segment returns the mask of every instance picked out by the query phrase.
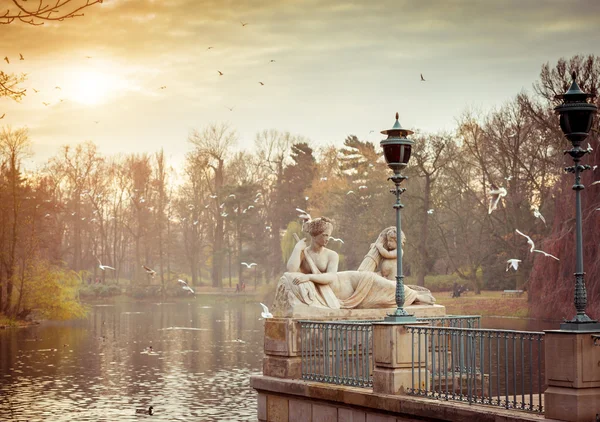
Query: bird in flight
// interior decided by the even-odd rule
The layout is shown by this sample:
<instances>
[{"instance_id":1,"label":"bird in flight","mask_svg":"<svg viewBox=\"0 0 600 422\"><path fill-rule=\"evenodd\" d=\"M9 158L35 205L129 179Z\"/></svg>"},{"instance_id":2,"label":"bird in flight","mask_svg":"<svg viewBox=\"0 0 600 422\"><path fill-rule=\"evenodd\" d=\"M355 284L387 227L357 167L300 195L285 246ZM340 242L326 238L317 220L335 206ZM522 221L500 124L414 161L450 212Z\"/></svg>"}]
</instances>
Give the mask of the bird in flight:
<instances>
[{"instance_id":1,"label":"bird in flight","mask_svg":"<svg viewBox=\"0 0 600 422\"><path fill-rule=\"evenodd\" d=\"M33 91L36 93L40 92L34 88L33 87Z\"/></svg>"},{"instance_id":2,"label":"bird in flight","mask_svg":"<svg viewBox=\"0 0 600 422\"><path fill-rule=\"evenodd\" d=\"M558 261L560 259L552 255L541 250L534 249L532 252L542 253L543 254L547 257L550 257Z\"/></svg>"},{"instance_id":3,"label":"bird in flight","mask_svg":"<svg viewBox=\"0 0 600 422\"><path fill-rule=\"evenodd\" d=\"M356 193L352 190L350 190L345 194L347 195L351 194L355 194Z\"/></svg>"},{"instance_id":4,"label":"bird in flight","mask_svg":"<svg viewBox=\"0 0 600 422\"><path fill-rule=\"evenodd\" d=\"M24 58L22 54L20 53L19 52L20 60L24 60Z\"/></svg>"},{"instance_id":5,"label":"bird in flight","mask_svg":"<svg viewBox=\"0 0 600 422\"><path fill-rule=\"evenodd\" d=\"M3 119L4 118L6 113L4 113L1 117L0 115L0 119Z\"/></svg>"},{"instance_id":6,"label":"bird in flight","mask_svg":"<svg viewBox=\"0 0 600 422\"><path fill-rule=\"evenodd\" d=\"M166 86L161 86L160 89L166 89Z\"/></svg>"},{"instance_id":7,"label":"bird in flight","mask_svg":"<svg viewBox=\"0 0 600 422\"><path fill-rule=\"evenodd\" d=\"M181 279L176 280L179 282L182 287L182 289L188 291L193 294L195 293L193 289L183 280Z\"/></svg>"},{"instance_id":8,"label":"bird in flight","mask_svg":"<svg viewBox=\"0 0 600 422\"><path fill-rule=\"evenodd\" d=\"M268 307L262 303L259 304L263 307L263 312L261 312L261 316L264 318L273 318L273 316L271 312L270 314Z\"/></svg>"},{"instance_id":9,"label":"bird in flight","mask_svg":"<svg viewBox=\"0 0 600 422\"><path fill-rule=\"evenodd\" d=\"M515 229L516 232L527 239L527 243L531 246L530 251L531 253L535 249L535 245L532 239L528 236L523 233L517 229Z\"/></svg>"},{"instance_id":10,"label":"bird in flight","mask_svg":"<svg viewBox=\"0 0 600 422\"><path fill-rule=\"evenodd\" d=\"M51 105L50 104L46 102L42 102L43 105L47 106Z\"/></svg>"},{"instance_id":11,"label":"bird in flight","mask_svg":"<svg viewBox=\"0 0 600 422\"><path fill-rule=\"evenodd\" d=\"M507 190L503 187L498 188L493 184L492 183L491 188L492 188L489 193L490 195L490 201L488 209L488 214L490 214L495 210L496 210L499 200L507 195Z\"/></svg>"},{"instance_id":12,"label":"bird in flight","mask_svg":"<svg viewBox=\"0 0 600 422\"><path fill-rule=\"evenodd\" d=\"M541 213L540 213L538 208L536 207L535 206L532 210L535 218L540 218L542 222L546 225L546 223L545 219Z\"/></svg>"},{"instance_id":13,"label":"bird in flight","mask_svg":"<svg viewBox=\"0 0 600 422\"><path fill-rule=\"evenodd\" d=\"M518 266L521 261L522 260L516 259L509 259L508 261L507 259L507 264L506 271L508 271L510 267L514 268L515 272L516 271L518 270Z\"/></svg>"},{"instance_id":14,"label":"bird in flight","mask_svg":"<svg viewBox=\"0 0 600 422\"><path fill-rule=\"evenodd\" d=\"M366 189L369 187L365 185L362 185L358 187L359 190Z\"/></svg>"},{"instance_id":15,"label":"bird in flight","mask_svg":"<svg viewBox=\"0 0 600 422\"><path fill-rule=\"evenodd\" d=\"M215 47L210 46L206 49L208 50L212 49Z\"/></svg>"},{"instance_id":16,"label":"bird in flight","mask_svg":"<svg viewBox=\"0 0 600 422\"><path fill-rule=\"evenodd\" d=\"M264 86L264 83L263 82L259 82L260 85Z\"/></svg>"},{"instance_id":17,"label":"bird in flight","mask_svg":"<svg viewBox=\"0 0 600 422\"><path fill-rule=\"evenodd\" d=\"M98 121L93 121L97 124L100 122Z\"/></svg>"},{"instance_id":18,"label":"bird in flight","mask_svg":"<svg viewBox=\"0 0 600 422\"><path fill-rule=\"evenodd\" d=\"M6 64L10 64L10 62L7 56L5 56L4 60L8 63Z\"/></svg>"},{"instance_id":19,"label":"bird in flight","mask_svg":"<svg viewBox=\"0 0 600 422\"><path fill-rule=\"evenodd\" d=\"M257 265L257 263L251 263L241 262L241 264L246 266L248 268L252 268L252 267Z\"/></svg>"},{"instance_id":20,"label":"bird in flight","mask_svg":"<svg viewBox=\"0 0 600 422\"><path fill-rule=\"evenodd\" d=\"M330 235L329 240L334 241L335 241L339 242L343 244L346 243L340 238L338 238L332 237Z\"/></svg>"},{"instance_id":21,"label":"bird in flight","mask_svg":"<svg viewBox=\"0 0 600 422\"><path fill-rule=\"evenodd\" d=\"M234 111L233 110L235 106L231 107L229 107L225 106L225 108L229 109L230 111Z\"/></svg>"},{"instance_id":22,"label":"bird in flight","mask_svg":"<svg viewBox=\"0 0 600 422\"><path fill-rule=\"evenodd\" d=\"M427 214L431 214L429 215L433 214L434 210L435 209L429 209L428 211L427 209Z\"/></svg>"},{"instance_id":23,"label":"bird in flight","mask_svg":"<svg viewBox=\"0 0 600 422\"><path fill-rule=\"evenodd\" d=\"M99 259L97 257L97 259L99 263L99 268L103 271L107 270L106 269L114 270L116 269L110 266L103 265Z\"/></svg>"},{"instance_id":24,"label":"bird in flight","mask_svg":"<svg viewBox=\"0 0 600 422\"><path fill-rule=\"evenodd\" d=\"M270 63L274 63L275 61L276 60L272 59L271 58Z\"/></svg>"},{"instance_id":25,"label":"bird in flight","mask_svg":"<svg viewBox=\"0 0 600 422\"><path fill-rule=\"evenodd\" d=\"M243 27L247 25L248 25L248 23L240 22Z\"/></svg>"},{"instance_id":26,"label":"bird in flight","mask_svg":"<svg viewBox=\"0 0 600 422\"><path fill-rule=\"evenodd\" d=\"M93 57L91 56L84 56L88 59L91 59Z\"/></svg>"},{"instance_id":27,"label":"bird in flight","mask_svg":"<svg viewBox=\"0 0 600 422\"><path fill-rule=\"evenodd\" d=\"M144 265L142 265L142 266L146 272L147 273L151 275L153 278L156 274L156 271Z\"/></svg>"},{"instance_id":28,"label":"bird in flight","mask_svg":"<svg viewBox=\"0 0 600 422\"><path fill-rule=\"evenodd\" d=\"M61 90L61 87L59 86L55 86L55 89Z\"/></svg>"},{"instance_id":29,"label":"bird in flight","mask_svg":"<svg viewBox=\"0 0 600 422\"><path fill-rule=\"evenodd\" d=\"M299 215L299 219L300 218L304 220L311 220L312 218L309 213L299 208L294 209L302 214Z\"/></svg>"},{"instance_id":30,"label":"bird in flight","mask_svg":"<svg viewBox=\"0 0 600 422\"><path fill-rule=\"evenodd\" d=\"M422 81L426 81L423 76L421 72L420 76L420 80Z\"/></svg>"},{"instance_id":31,"label":"bird in flight","mask_svg":"<svg viewBox=\"0 0 600 422\"><path fill-rule=\"evenodd\" d=\"M223 74L220 70L219 72L218 70L219 76L223 76Z\"/></svg>"}]
</instances>

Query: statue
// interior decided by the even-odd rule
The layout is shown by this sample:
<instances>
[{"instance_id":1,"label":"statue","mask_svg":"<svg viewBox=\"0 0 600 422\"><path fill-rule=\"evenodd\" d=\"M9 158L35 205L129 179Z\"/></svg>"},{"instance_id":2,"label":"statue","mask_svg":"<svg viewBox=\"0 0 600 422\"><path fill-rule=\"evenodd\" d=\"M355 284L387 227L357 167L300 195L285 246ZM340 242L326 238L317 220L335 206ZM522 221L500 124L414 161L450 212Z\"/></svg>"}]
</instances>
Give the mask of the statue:
<instances>
[{"instance_id":1,"label":"statue","mask_svg":"<svg viewBox=\"0 0 600 422\"><path fill-rule=\"evenodd\" d=\"M302 229L312 237L309 246L304 239L298 239L293 251L287 263L287 271L279 281L273 306L273 313L281 315L296 307L303 307L329 309L368 309L395 308L397 239L395 227L390 227L383 230L371 248L357 271L338 271L339 256L336 252L325 247L333 230L333 221L325 217L306 220ZM436 301L429 290L415 286L404 286L405 306L417 303L433 305ZM406 239L402 232L402 245Z\"/></svg>"}]
</instances>

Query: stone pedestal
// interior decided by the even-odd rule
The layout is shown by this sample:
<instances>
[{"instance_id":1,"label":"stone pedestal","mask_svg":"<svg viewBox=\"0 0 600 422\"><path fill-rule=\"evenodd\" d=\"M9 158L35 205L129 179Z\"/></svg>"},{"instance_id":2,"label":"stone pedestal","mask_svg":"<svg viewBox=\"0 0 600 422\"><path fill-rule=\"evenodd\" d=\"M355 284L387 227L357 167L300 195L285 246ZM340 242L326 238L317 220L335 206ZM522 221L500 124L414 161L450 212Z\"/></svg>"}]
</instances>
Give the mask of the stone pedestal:
<instances>
[{"instance_id":1,"label":"stone pedestal","mask_svg":"<svg viewBox=\"0 0 600 422\"><path fill-rule=\"evenodd\" d=\"M545 418L576 422L586 422L596 420L596 414L600 413L600 347L594 345L591 331L575 331L558 330L545 332L545 365L548 388L545 392Z\"/></svg>"},{"instance_id":2,"label":"stone pedestal","mask_svg":"<svg viewBox=\"0 0 600 422\"><path fill-rule=\"evenodd\" d=\"M427 351L424 340L419 340L419 336L414 336L406 330L405 325L428 325L428 322L413 322L408 324L396 323L378 322L373 324L373 358L374 362L373 381L373 392L385 394L402 394L409 388L424 388L426 377L430 376L425 364L425 355ZM418 359L419 346L421 350L421 360ZM413 347L415 351L413 363Z\"/></svg>"}]
</instances>

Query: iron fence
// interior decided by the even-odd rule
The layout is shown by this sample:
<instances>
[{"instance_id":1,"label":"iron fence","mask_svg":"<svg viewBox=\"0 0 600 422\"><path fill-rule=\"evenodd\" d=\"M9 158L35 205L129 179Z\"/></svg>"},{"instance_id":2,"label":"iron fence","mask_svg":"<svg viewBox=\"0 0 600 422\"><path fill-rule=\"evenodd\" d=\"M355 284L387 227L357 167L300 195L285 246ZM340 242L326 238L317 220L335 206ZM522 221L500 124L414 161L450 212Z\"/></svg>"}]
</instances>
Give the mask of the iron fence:
<instances>
[{"instance_id":1,"label":"iron fence","mask_svg":"<svg viewBox=\"0 0 600 422\"><path fill-rule=\"evenodd\" d=\"M454 400L476 404L482 404L532 412L543 413L543 392L546 387L542 376L544 347L543 346L544 333L504 330L491 330L475 328L460 328L437 326L408 326L407 330L413 335L412 368L412 388L407 393L444 400Z\"/></svg>"}]
</instances>

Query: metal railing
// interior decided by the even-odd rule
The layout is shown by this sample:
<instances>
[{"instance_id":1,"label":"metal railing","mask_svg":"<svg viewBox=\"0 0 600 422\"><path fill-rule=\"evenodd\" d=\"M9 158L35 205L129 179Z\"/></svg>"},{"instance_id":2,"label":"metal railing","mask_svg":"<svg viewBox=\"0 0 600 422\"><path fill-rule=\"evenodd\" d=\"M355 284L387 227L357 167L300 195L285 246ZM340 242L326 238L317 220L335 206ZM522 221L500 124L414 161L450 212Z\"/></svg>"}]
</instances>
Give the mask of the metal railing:
<instances>
[{"instance_id":1,"label":"metal railing","mask_svg":"<svg viewBox=\"0 0 600 422\"><path fill-rule=\"evenodd\" d=\"M372 374L373 370L372 347L373 322L378 322L382 320L340 321L314 321L304 320L300 322L300 338L302 379L306 380L361 387L372 387ZM434 317L418 318L418 321L427 321L431 326L448 327L471 328L480 326L480 316L446 316L442 317Z\"/></svg>"},{"instance_id":2,"label":"metal railing","mask_svg":"<svg viewBox=\"0 0 600 422\"><path fill-rule=\"evenodd\" d=\"M464 328L421 326L408 326L407 330L413 335L412 368L412 382L413 388L408 390L409 394L434 398L442 400L454 400L476 404L482 404L503 407L509 409L543 413L543 392L545 388L542 374L544 349L543 345L544 333L503 330L491 330L475 328Z\"/></svg>"},{"instance_id":3,"label":"metal railing","mask_svg":"<svg viewBox=\"0 0 600 422\"><path fill-rule=\"evenodd\" d=\"M361 387L372 387L372 376L373 364L371 356L372 346L372 321L300 321L300 335L302 379L307 380Z\"/></svg>"}]
</instances>

